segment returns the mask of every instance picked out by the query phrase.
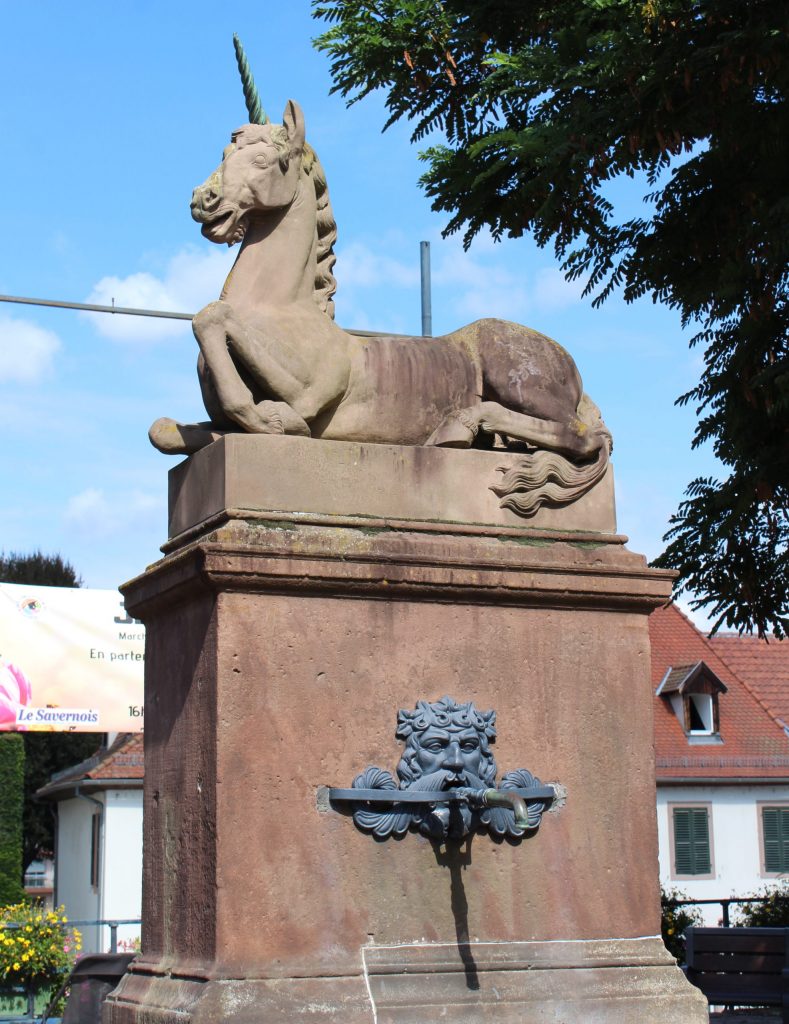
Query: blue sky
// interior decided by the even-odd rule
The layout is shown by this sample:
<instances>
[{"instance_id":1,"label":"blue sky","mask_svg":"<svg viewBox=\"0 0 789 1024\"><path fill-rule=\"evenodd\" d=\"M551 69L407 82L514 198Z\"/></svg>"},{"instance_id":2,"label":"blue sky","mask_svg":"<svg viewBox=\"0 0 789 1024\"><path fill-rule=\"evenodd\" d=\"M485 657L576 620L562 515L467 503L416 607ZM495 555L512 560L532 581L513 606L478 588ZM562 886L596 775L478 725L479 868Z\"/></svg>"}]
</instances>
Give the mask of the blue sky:
<instances>
[{"instance_id":1,"label":"blue sky","mask_svg":"<svg viewBox=\"0 0 789 1024\"><path fill-rule=\"evenodd\" d=\"M689 479L716 472L709 452L691 452L694 412L673 406L676 397L694 385L701 368L701 351L689 349L676 314L646 300L628 307L616 296L598 310L563 278L550 250L540 250L528 239L497 244L483 237L464 255L459 239L441 240L443 217L433 214L417 183L421 165L405 124L381 134L383 104L375 96L349 109L331 95L328 60L310 45L322 27L310 18L308 0L288 4L128 1L122 4L0 0L4 29L0 47L0 106L3 170L0 293L194 312L216 297L235 253L203 240L189 213L190 192L216 167L232 130L247 119L231 43L233 31L242 37L266 111L277 122L288 97L304 107L308 138L324 162L338 225L336 319L346 327L419 334L419 240L431 241L434 333L444 333L484 315L516 320L551 335L571 351L614 436L619 530L631 536L630 547L653 558ZM146 429L160 415L200 420L202 411L194 368L197 349L188 323L95 315L0 303L0 416L3 432L0 549L57 551L73 563L89 587L115 587L156 560L166 535L166 472L174 462L150 447ZM616 200L632 205L638 185L615 191Z\"/></svg>"}]
</instances>

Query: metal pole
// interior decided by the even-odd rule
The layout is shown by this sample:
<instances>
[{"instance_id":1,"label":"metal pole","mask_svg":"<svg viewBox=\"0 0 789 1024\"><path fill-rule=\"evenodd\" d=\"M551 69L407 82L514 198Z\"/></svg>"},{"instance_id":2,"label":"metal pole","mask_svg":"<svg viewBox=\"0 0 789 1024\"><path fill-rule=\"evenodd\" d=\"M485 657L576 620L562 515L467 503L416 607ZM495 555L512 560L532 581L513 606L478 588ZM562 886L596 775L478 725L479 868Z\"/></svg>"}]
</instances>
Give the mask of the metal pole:
<instances>
[{"instance_id":1,"label":"metal pole","mask_svg":"<svg viewBox=\"0 0 789 1024\"><path fill-rule=\"evenodd\" d=\"M430 242L421 240L420 245L421 287L421 307L422 335L428 337L432 336L431 280L430 257Z\"/></svg>"},{"instance_id":2,"label":"metal pole","mask_svg":"<svg viewBox=\"0 0 789 1024\"><path fill-rule=\"evenodd\" d=\"M194 317L189 313L173 312L116 306L113 299L113 304L109 306L95 304L81 303L16 296L0 295L0 301L6 302L85 311L127 315L189 320Z\"/></svg>"},{"instance_id":3,"label":"metal pole","mask_svg":"<svg viewBox=\"0 0 789 1024\"><path fill-rule=\"evenodd\" d=\"M189 313L161 311L138 308L115 306L114 301L111 306L27 297L0 295L0 302L7 302L81 311L187 320L193 320L193 314ZM407 338L411 336L394 334L390 332L381 332L347 328L342 328L348 333L362 337L375 337L379 336Z\"/></svg>"},{"instance_id":4,"label":"metal pole","mask_svg":"<svg viewBox=\"0 0 789 1024\"><path fill-rule=\"evenodd\" d=\"M110 951L111 954L117 954L117 941L118 923L112 920L109 924L111 934Z\"/></svg>"}]
</instances>

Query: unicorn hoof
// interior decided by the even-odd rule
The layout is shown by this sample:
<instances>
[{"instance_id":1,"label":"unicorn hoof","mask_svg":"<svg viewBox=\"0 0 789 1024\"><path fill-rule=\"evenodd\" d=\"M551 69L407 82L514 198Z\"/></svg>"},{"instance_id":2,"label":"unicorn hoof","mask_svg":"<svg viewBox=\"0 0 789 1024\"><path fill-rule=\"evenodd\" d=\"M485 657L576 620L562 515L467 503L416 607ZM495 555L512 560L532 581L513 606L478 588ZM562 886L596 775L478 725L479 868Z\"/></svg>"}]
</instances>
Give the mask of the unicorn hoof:
<instances>
[{"instance_id":1,"label":"unicorn hoof","mask_svg":"<svg viewBox=\"0 0 789 1024\"><path fill-rule=\"evenodd\" d=\"M431 435L425 443L429 446L435 446L455 448L467 448L471 447L478 431L476 424L468 417L457 414L453 414L446 417L439 426Z\"/></svg>"},{"instance_id":2,"label":"unicorn hoof","mask_svg":"<svg viewBox=\"0 0 789 1024\"><path fill-rule=\"evenodd\" d=\"M153 446L165 454L191 454L210 444L222 434L209 428L207 424L184 424L167 417L163 417L156 420L149 430L149 438Z\"/></svg>"}]
</instances>

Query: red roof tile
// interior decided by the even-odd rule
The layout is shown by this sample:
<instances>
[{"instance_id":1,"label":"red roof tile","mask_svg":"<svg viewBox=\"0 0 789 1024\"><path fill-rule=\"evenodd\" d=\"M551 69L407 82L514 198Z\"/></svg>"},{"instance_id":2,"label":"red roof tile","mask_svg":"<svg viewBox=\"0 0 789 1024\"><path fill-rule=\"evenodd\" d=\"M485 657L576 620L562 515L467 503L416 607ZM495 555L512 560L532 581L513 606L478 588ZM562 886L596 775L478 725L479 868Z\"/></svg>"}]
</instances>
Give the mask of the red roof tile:
<instances>
[{"instance_id":1,"label":"red roof tile","mask_svg":"<svg viewBox=\"0 0 789 1024\"><path fill-rule=\"evenodd\" d=\"M652 680L654 693L669 668L703 661L729 689L718 696L720 716L720 744L691 744L674 712L669 698L655 697L655 737L656 771L658 780L685 778L789 778L789 740L775 714L746 681L737 675L706 638L673 604L652 613L649 620L652 657Z\"/></svg>"},{"instance_id":2,"label":"red roof tile","mask_svg":"<svg viewBox=\"0 0 789 1024\"><path fill-rule=\"evenodd\" d=\"M86 773L86 777L94 779L144 779L143 736L140 732L129 734L120 734L96 766Z\"/></svg>"},{"instance_id":3,"label":"red roof tile","mask_svg":"<svg viewBox=\"0 0 789 1024\"><path fill-rule=\"evenodd\" d=\"M141 787L144 777L143 735L139 733L120 733L110 747L100 751L92 757L72 767L53 775L49 783L37 791L36 797L59 799L76 784L90 780L97 784L106 781L106 785L93 785L94 789L112 788L113 781L123 780L128 786L138 780Z\"/></svg>"},{"instance_id":4,"label":"red roof tile","mask_svg":"<svg viewBox=\"0 0 789 1024\"><path fill-rule=\"evenodd\" d=\"M762 640L757 637L719 634L709 640L710 645L726 664L758 694L776 716L784 723L789 725L789 640Z\"/></svg>"}]
</instances>

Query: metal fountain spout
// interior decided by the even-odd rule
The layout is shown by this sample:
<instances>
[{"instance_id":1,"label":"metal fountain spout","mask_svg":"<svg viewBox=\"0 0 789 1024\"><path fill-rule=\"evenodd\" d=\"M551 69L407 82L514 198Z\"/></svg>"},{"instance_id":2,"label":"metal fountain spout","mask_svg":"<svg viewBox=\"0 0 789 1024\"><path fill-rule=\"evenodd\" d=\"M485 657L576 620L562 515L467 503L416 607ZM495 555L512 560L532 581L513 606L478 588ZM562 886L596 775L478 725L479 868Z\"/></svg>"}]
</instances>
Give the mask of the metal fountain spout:
<instances>
[{"instance_id":1,"label":"metal fountain spout","mask_svg":"<svg viewBox=\"0 0 789 1024\"><path fill-rule=\"evenodd\" d=\"M492 807L501 806L511 808L514 814L514 824L519 829L525 829L529 827L529 820L526 803L522 797L515 792L496 789L481 790L481 801L483 807Z\"/></svg>"},{"instance_id":2,"label":"metal fountain spout","mask_svg":"<svg viewBox=\"0 0 789 1024\"><path fill-rule=\"evenodd\" d=\"M464 800L473 808L502 807L510 808L513 812L515 827L522 830L530 827L526 801L515 791L507 791L494 788L482 789L458 788L454 791L457 799Z\"/></svg>"}]
</instances>

